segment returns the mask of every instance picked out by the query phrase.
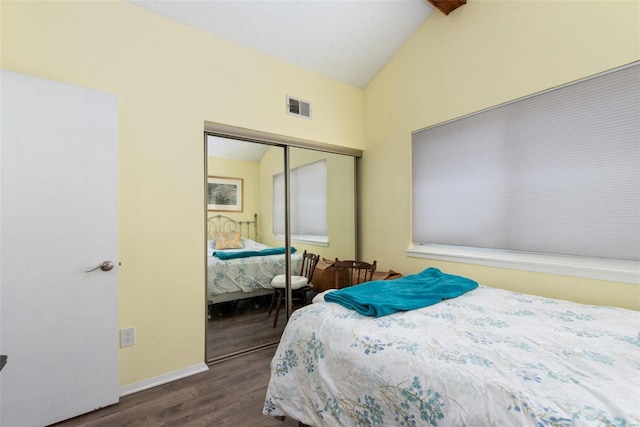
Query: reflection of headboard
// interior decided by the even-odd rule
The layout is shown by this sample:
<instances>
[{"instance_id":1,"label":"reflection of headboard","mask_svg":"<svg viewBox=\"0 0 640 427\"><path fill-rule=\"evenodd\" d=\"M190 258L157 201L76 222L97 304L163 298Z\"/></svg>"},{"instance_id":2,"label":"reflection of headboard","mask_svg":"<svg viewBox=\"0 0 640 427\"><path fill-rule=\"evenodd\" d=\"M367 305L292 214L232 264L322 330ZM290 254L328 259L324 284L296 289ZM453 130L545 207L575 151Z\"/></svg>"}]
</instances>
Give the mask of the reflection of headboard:
<instances>
[{"instance_id":1,"label":"reflection of headboard","mask_svg":"<svg viewBox=\"0 0 640 427\"><path fill-rule=\"evenodd\" d=\"M218 231L222 232L237 231L244 237L251 239L255 241L259 241L257 218L257 212L254 216L253 221L237 221L224 215L216 215L208 218L207 229L207 235L209 240L215 239L215 233Z\"/></svg>"}]
</instances>

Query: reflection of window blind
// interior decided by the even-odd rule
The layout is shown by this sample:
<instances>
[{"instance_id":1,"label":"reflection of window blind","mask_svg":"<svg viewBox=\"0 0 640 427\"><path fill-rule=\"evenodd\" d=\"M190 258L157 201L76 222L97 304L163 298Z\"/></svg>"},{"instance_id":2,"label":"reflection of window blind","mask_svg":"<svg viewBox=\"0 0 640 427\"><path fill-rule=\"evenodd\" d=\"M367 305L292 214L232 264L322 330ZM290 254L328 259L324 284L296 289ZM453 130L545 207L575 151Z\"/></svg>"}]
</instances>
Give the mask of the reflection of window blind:
<instances>
[{"instance_id":1,"label":"reflection of window blind","mask_svg":"<svg viewBox=\"0 0 640 427\"><path fill-rule=\"evenodd\" d=\"M416 132L412 138L413 230L414 242L629 260L640 260L640 66L635 65Z\"/></svg>"},{"instance_id":2,"label":"reflection of window blind","mask_svg":"<svg viewBox=\"0 0 640 427\"><path fill-rule=\"evenodd\" d=\"M326 159L295 168L290 171L291 235L306 235L327 236L327 168ZM274 175L274 234L284 234L284 173Z\"/></svg>"}]
</instances>

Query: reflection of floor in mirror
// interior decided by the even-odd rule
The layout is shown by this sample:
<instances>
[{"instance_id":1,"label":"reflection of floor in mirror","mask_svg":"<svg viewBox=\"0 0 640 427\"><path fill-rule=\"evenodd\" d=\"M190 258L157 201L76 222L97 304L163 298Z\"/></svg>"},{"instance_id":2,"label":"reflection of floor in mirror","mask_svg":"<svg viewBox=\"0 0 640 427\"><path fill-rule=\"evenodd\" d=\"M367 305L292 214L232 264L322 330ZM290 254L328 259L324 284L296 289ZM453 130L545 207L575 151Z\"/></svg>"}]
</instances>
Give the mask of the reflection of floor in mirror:
<instances>
[{"instance_id":1,"label":"reflection of floor in mirror","mask_svg":"<svg viewBox=\"0 0 640 427\"><path fill-rule=\"evenodd\" d=\"M268 314L271 295L216 304L209 307L210 318L207 329L207 358L210 360L221 356L279 340L286 324L286 317L281 309L277 327L273 329L273 317L275 313L275 307L270 317Z\"/></svg>"},{"instance_id":2,"label":"reflection of floor in mirror","mask_svg":"<svg viewBox=\"0 0 640 427\"><path fill-rule=\"evenodd\" d=\"M208 317L213 320L220 319L224 317L230 317L239 314L243 314L252 311L257 311L262 309L266 306L268 307L271 301L272 295L264 295L256 297L230 301L209 305Z\"/></svg>"}]
</instances>

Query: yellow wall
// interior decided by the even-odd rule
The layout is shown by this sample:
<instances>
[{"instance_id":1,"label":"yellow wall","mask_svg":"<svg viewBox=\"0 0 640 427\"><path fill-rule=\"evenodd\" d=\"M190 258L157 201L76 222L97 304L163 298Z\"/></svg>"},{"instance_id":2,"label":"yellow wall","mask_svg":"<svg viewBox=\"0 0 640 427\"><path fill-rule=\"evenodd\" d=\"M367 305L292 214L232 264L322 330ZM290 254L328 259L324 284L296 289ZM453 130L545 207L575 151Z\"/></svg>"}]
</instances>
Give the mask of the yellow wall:
<instances>
[{"instance_id":1,"label":"yellow wall","mask_svg":"<svg viewBox=\"0 0 640 427\"><path fill-rule=\"evenodd\" d=\"M204 359L205 294L204 223L204 121L210 121L360 149L364 148L363 95L361 90L303 70L146 11L126 2L95 1L1 1L1 65L4 69L114 93L119 96L119 156L120 286L120 326L136 327L136 345L120 350L120 385L129 385L201 363ZM313 120L302 119L285 113L286 94L312 101L314 110Z\"/></svg>"},{"instance_id":2,"label":"yellow wall","mask_svg":"<svg viewBox=\"0 0 640 427\"><path fill-rule=\"evenodd\" d=\"M225 177L232 178L243 178L243 212L208 211L208 217L219 215L223 215L238 221L253 221L254 213L258 213L258 224L260 224L261 216L259 190L260 192L259 162L243 161L212 157L208 157L207 168L209 176ZM250 236L254 236L252 230ZM243 226L243 236L245 229Z\"/></svg>"},{"instance_id":3,"label":"yellow wall","mask_svg":"<svg viewBox=\"0 0 640 427\"><path fill-rule=\"evenodd\" d=\"M281 147L270 147L263 157L260 163L260 192L261 206L265 207L261 214L263 219L260 223L261 242L273 247L282 246L282 242L273 241L273 175L284 171L284 149Z\"/></svg>"},{"instance_id":4,"label":"yellow wall","mask_svg":"<svg viewBox=\"0 0 640 427\"><path fill-rule=\"evenodd\" d=\"M640 59L640 1L508 1L470 0L466 5L446 16L440 13L431 13L420 29L412 36L365 90L366 148L359 177L362 188L361 214L362 258L376 258L384 269L391 268L406 274L419 271L428 266L436 266L446 271L471 277L483 284L589 303L617 305L640 309L640 286L634 285L429 260L406 257L405 251L410 244L410 135L413 131Z\"/></svg>"},{"instance_id":5,"label":"yellow wall","mask_svg":"<svg viewBox=\"0 0 640 427\"><path fill-rule=\"evenodd\" d=\"M292 150L292 161L297 160L311 163L313 156L327 159L327 222L329 241L329 246L325 248L318 248L316 252L325 258L332 259L338 258L343 260L355 259L356 243L356 195L355 180L356 174L354 158L346 155L304 152L304 157L300 150ZM309 183L310 191L312 191L313 183Z\"/></svg>"},{"instance_id":6,"label":"yellow wall","mask_svg":"<svg viewBox=\"0 0 640 427\"><path fill-rule=\"evenodd\" d=\"M295 67L122 2L1 1L1 68L114 93L119 96L120 261L120 326L136 326L137 345L120 350L120 385L128 385L200 363L204 358L205 293L204 288L204 160L203 123L209 121L365 150L362 165L361 239L363 259L377 259L381 268L410 273L431 265L476 278L481 283L591 302L640 307L637 286L409 258L404 255L410 239L409 165L410 131L639 59L638 36L640 31L638 1L490 1L473 0L447 17L435 11L364 92ZM311 101L315 112L312 120L298 118L284 113L284 99L287 94Z\"/></svg>"}]
</instances>

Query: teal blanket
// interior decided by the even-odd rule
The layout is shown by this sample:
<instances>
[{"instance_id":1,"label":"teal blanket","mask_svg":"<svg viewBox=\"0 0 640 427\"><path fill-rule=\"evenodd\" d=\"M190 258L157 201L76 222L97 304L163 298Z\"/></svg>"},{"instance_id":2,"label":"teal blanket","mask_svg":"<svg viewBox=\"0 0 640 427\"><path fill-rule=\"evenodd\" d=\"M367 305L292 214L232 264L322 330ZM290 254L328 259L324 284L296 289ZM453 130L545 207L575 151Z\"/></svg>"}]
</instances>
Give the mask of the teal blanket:
<instances>
[{"instance_id":1,"label":"teal blanket","mask_svg":"<svg viewBox=\"0 0 640 427\"><path fill-rule=\"evenodd\" d=\"M478 283L470 279L459 276L442 273L438 268L429 268L417 274L407 276L394 280L385 280L373 281L327 293L324 297L324 301L337 303L364 315L378 317L390 314L399 311L406 311L420 308L435 304L444 299L454 298L477 287Z\"/></svg>"},{"instance_id":2,"label":"teal blanket","mask_svg":"<svg viewBox=\"0 0 640 427\"><path fill-rule=\"evenodd\" d=\"M276 255L285 253L285 247L276 247L272 248L268 248L260 250L234 251L233 252L215 251L212 255L220 259L225 260L240 258L244 258L258 256ZM296 253L296 248L291 246L291 253Z\"/></svg>"}]
</instances>

